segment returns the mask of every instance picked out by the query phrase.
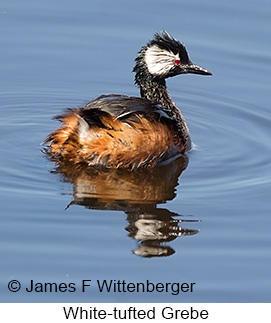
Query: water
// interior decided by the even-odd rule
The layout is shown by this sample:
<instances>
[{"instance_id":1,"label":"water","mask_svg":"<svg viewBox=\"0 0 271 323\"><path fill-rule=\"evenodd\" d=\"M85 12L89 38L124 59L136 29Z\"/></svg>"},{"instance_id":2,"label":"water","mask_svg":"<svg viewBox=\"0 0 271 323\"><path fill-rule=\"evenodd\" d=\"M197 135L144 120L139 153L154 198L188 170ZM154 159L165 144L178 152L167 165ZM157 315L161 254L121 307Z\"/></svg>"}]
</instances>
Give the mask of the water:
<instances>
[{"instance_id":1,"label":"water","mask_svg":"<svg viewBox=\"0 0 271 323\"><path fill-rule=\"evenodd\" d=\"M223 4L212 0L202 1L126 1L54 1L4 1L0 4L1 46L0 138L1 242L1 302L270 302L270 268L271 262L270 171L271 153L270 130L270 90L271 60L270 30L271 4L267 1L229 1ZM191 131L194 147L187 157L155 170L130 173L115 170L99 173L87 170L56 172L53 164L44 157L40 150L40 142L59 125L50 119L69 107L82 106L95 96L105 93L120 93L138 96L138 89L134 88L132 72L133 60L139 48L152 37L153 33L164 28L185 43L193 61L213 72L213 77L181 76L168 80L168 87L171 95L184 114ZM104 280L124 280L129 283L150 281L154 283L196 282L194 292L173 295L169 292L137 293L99 293L95 281ZM76 292L25 292L31 281L38 282L73 283L78 287ZM12 294L6 286L13 278L21 282L22 290ZM92 284L84 294L80 290L82 280L92 280ZM154 234L159 236L158 240L152 241Z\"/></svg>"}]
</instances>

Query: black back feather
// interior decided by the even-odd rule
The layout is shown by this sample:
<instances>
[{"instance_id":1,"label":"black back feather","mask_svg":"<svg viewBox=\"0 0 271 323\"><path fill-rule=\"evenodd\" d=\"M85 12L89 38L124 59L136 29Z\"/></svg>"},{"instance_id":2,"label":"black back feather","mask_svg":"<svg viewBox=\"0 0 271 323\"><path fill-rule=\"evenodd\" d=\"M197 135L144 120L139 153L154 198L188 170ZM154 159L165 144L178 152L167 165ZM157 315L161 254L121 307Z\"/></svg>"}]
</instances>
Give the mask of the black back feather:
<instances>
[{"instance_id":1,"label":"black back feather","mask_svg":"<svg viewBox=\"0 0 271 323\"><path fill-rule=\"evenodd\" d=\"M138 121L138 115L143 115L147 118L166 122L170 120L170 123L175 123L175 119L170 109L167 108L157 103L151 101L144 98L136 97L131 97L123 95L103 95L98 97L94 99L90 102L81 110L80 115L89 125L90 127L94 125L104 128L108 128L102 122L101 117L111 115L115 119L117 119L128 123L132 121L134 122Z\"/></svg>"}]
</instances>

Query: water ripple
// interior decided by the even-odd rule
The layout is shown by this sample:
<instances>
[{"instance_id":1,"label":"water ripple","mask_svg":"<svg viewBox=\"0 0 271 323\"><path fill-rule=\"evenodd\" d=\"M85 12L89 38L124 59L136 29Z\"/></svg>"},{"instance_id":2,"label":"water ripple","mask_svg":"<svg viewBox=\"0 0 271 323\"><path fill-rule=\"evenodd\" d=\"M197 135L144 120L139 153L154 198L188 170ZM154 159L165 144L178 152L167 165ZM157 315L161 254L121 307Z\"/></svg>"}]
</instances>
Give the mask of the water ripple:
<instances>
[{"instance_id":1,"label":"water ripple","mask_svg":"<svg viewBox=\"0 0 271 323\"><path fill-rule=\"evenodd\" d=\"M192 189L200 189L203 194L211 191L215 194L223 194L227 191L233 191L245 189L255 185L270 184L270 169L271 155L270 132L270 115L263 113L261 107L254 106L247 102L239 102L231 98L220 97L207 93L190 92L183 95L178 96L176 102L181 101L184 108L183 112L186 117L191 130L194 147L193 151L189 153L190 161L190 169L193 180L186 184Z\"/></svg>"}]
</instances>

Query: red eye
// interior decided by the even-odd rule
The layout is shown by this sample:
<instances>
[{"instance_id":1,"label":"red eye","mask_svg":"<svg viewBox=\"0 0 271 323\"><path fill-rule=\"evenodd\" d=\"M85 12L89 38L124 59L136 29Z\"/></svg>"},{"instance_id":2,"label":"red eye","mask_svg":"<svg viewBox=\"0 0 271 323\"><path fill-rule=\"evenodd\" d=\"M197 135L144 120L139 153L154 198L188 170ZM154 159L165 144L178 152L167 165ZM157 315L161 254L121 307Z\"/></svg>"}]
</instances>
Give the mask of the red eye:
<instances>
[{"instance_id":1,"label":"red eye","mask_svg":"<svg viewBox=\"0 0 271 323\"><path fill-rule=\"evenodd\" d=\"M176 65L180 65L180 60L175 60L174 63Z\"/></svg>"}]
</instances>

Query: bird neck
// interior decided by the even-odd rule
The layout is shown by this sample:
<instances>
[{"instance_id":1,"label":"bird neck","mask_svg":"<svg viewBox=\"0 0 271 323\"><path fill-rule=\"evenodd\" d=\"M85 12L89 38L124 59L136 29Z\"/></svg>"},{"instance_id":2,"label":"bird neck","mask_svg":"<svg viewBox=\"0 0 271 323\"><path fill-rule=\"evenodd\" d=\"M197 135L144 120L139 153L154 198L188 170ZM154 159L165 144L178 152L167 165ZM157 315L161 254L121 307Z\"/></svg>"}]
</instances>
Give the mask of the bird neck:
<instances>
[{"instance_id":1,"label":"bird neck","mask_svg":"<svg viewBox=\"0 0 271 323\"><path fill-rule=\"evenodd\" d=\"M169 109L177 116L181 115L180 111L176 106L172 100L167 90L165 79L150 79L146 78L142 81L138 80L136 80L136 84L139 86L140 90L141 97L143 97L151 101L156 102Z\"/></svg>"},{"instance_id":2,"label":"bird neck","mask_svg":"<svg viewBox=\"0 0 271 323\"><path fill-rule=\"evenodd\" d=\"M155 78L147 73L145 75L141 73L136 73L135 80L135 84L140 88L140 92L141 96L151 101L156 102L168 109L167 113L173 118L177 121L178 126L179 134L184 140L188 150L191 148L191 144L190 133L186 122L180 111L172 100L167 90L165 79L161 78Z\"/></svg>"}]
</instances>

